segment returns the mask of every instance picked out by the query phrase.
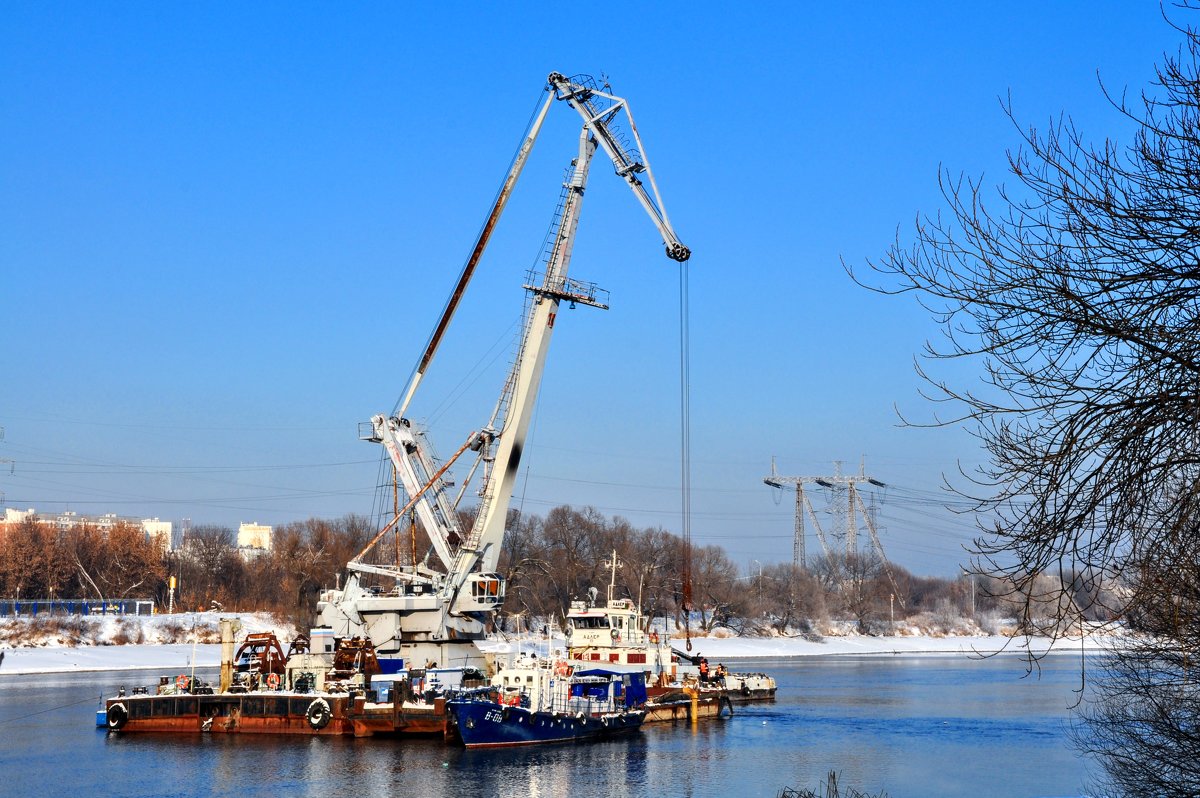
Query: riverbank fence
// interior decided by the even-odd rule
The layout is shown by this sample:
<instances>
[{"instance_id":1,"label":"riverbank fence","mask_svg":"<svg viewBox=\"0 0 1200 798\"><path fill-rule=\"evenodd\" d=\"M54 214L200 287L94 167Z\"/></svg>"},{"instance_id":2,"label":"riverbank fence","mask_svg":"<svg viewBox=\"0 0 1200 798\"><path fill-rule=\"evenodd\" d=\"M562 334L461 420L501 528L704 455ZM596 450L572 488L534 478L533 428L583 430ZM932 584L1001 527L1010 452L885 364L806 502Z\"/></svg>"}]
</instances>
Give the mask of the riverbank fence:
<instances>
[{"instance_id":1,"label":"riverbank fence","mask_svg":"<svg viewBox=\"0 0 1200 798\"><path fill-rule=\"evenodd\" d=\"M41 615L154 615L154 601L150 599L93 599L89 600L31 599L0 599L0 618L9 617L31 617Z\"/></svg>"}]
</instances>

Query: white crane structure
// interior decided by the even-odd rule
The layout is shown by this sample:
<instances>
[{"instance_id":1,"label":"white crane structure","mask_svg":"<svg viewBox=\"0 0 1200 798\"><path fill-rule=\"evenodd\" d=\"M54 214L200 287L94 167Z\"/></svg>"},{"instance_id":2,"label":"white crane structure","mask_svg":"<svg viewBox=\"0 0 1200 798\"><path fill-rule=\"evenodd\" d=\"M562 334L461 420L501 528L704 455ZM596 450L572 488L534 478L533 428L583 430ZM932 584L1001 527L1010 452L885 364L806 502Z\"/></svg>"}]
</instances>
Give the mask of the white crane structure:
<instances>
[{"instance_id":1,"label":"white crane structure","mask_svg":"<svg viewBox=\"0 0 1200 798\"><path fill-rule=\"evenodd\" d=\"M505 532L506 517L561 301L607 308L605 291L567 276L592 158L602 149L658 229L669 257L683 264L691 255L672 229L626 101L598 88L591 78L550 73L548 95L527 132L463 270L401 400L392 415L375 415L359 436L384 446L407 502L348 566L350 574L343 588L324 591L318 603L318 623L339 638L356 635L371 638L382 661L405 667L437 662L441 667L481 667L485 659L474 642L484 637L490 620L505 598L504 580L496 571ZM433 455L424 433L403 416L412 401L516 183L552 104L562 101L579 112L583 122L576 153L556 213L543 276L525 285L531 296L515 361L488 422L469 434L455 454L442 464ZM422 563L378 565L362 561L367 552L410 513L418 518L431 543L431 553ZM458 504L478 473L478 506L469 528L459 521ZM446 475L451 466L470 450L476 459L456 496ZM613 122L623 111L634 143L628 146L615 131ZM360 578L369 573L395 582L390 590L364 586Z\"/></svg>"}]
</instances>

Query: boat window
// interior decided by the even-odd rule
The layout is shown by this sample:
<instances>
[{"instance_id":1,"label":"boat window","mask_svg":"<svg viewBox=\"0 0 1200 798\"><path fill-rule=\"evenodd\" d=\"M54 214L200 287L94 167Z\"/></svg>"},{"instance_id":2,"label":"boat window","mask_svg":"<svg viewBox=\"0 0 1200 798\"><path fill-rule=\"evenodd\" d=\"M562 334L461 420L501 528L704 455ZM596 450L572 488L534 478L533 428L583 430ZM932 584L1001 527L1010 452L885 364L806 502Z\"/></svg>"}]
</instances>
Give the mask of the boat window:
<instances>
[{"instance_id":1,"label":"boat window","mask_svg":"<svg viewBox=\"0 0 1200 798\"><path fill-rule=\"evenodd\" d=\"M576 628L586 629L609 628L609 620L607 616L600 616L598 617L585 617L576 619Z\"/></svg>"},{"instance_id":2,"label":"boat window","mask_svg":"<svg viewBox=\"0 0 1200 798\"><path fill-rule=\"evenodd\" d=\"M501 592L500 580L493 575L487 575L493 578L479 578L472 583L472 593L475 598L490 598L494 599L499 597Z\"/></svg>"}]
</instances>

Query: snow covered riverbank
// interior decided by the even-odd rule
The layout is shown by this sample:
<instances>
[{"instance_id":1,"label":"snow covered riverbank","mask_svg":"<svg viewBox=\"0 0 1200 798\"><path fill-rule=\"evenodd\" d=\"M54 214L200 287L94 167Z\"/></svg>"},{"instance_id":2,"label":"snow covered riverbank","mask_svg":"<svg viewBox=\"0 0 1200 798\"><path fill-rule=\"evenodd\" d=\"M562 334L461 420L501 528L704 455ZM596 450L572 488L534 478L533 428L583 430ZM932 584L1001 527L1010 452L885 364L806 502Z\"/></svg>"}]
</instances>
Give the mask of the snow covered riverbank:
<instances>
[{"instance_id":1,"label":"snow covered riverbank","mask_svg":"<svg viewBox=\"0 0 1200 798\"><path fill-rule=\"evenodd\" d=\"M142 622L141 642L112 645L113 635L126 637L117 619L101 619L110 632L96 635L95 642L71 645L59 637L39 641L39 645L0 645L0 650L5 656L0 667L0 675L55 673L81 671L160 670L172 673L219 665L220 651L214 632L219 616L214 613L197 613L184 616L154 616ZM1050 641L1046 638L1010 638L1002 636L877 636L845 635L813 641L798 637L726 637L692 638L692 653L716 661L763 658L849 655L896 656L934 655L975 656L1005 652L1022 655L1026 644L1036 653L1074 653L1099 651L1116 643L1114 638L1097 636ZM283 639L291 639L292 630L259 613L235 616L243 623L240 637L249 632L273 631ZM492 640L480 647L486 651L503 651L518 646L544 651L549 647L544 637L518 640ZM675 640L675 647L683 651L684 640ZM564 646L561 637L553 641L556 648Z\"/></svg>"},{"instance_id":2,"label":"snow covered riverbank","mask_svg":"<svg viewBox=\"0 0 1200 798\"><path fill-rule=\"evenodd\" d=\"M290 639L296 634L290 625L282 624L267 613L223 613L203 612L147 616L62 616L8 619L0 625L0 675L89 671L160 669L183 672L192 667L218 666L220 661L219 620L223 617L235 617L240 623L239 639L250 633L273 632L282 639Z\"/></svg>"}]
</instances>

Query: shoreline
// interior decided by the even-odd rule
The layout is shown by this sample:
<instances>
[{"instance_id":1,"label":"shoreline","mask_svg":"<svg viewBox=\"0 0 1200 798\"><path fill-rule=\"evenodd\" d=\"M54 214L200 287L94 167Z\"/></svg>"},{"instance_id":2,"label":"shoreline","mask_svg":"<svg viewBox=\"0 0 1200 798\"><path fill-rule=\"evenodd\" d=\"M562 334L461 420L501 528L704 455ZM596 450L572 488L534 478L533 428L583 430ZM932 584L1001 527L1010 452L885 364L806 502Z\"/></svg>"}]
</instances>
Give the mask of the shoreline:
<instances>
[{"instance_id":1,"label":"shoreline","mask_svg":"<svg viewBox=\"0 0 1200 798\"><path fill-rule=\"evenodd\" d=\"M1097 654L1117 646L1119 638L1104 636L1059 639L992 636L936 637L914 636L880 637L849 636L826 638L819 642L796 638L755 637L693 638L691 656L703 654L711 660L751 660L841 656L864 657L942 657L951 656L983 658L1001 655L1037 656L1070 654L1077 655ZM129 672L163 670L173 672L220 667L220 643L148 644L26 647L0 649L6 656L0 668L0 679L9 676L51 675L79 672ZM562 646L562 639L529 638L509 640L490 640L480 646L481 650L499 652L518 646L547 650L549 641L557 648ZM677 651L685 651L685 640L673 641Z\"/></svg>"}]
</instances>

